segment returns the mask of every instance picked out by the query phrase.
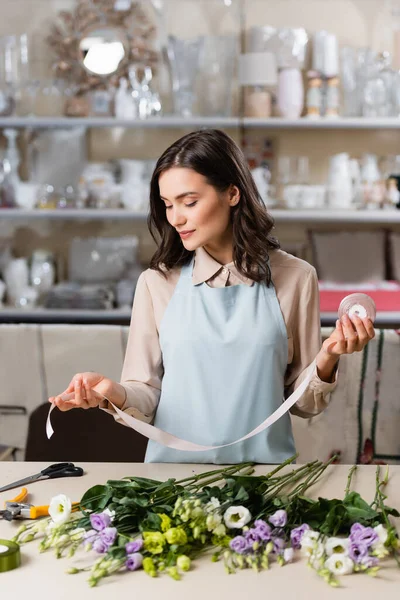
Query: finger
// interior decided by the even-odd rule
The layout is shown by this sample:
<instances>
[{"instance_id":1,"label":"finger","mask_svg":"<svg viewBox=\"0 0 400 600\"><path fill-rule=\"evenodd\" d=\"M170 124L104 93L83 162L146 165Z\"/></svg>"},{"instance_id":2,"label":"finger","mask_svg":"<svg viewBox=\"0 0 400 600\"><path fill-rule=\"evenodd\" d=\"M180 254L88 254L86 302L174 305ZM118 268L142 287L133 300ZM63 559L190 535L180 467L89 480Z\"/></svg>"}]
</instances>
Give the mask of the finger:
<instances>
[{"instance_id":1,"label":"finger","mask_svg":"<svg viewBox=\"0 0 400 600\"><path fill-rule=\"evenodd\" d=\"M349 354L354 353L358 340L358 336L355 327L350 319L346 313L341 319L343 330L344 336L346 340L346 352Z\"/></svg>"},{"instance_id":2,"label":"finger","mask_svg":"<svg viewBox=\"0 0 400 600\"><path fill-rule=\"evenodd\" d=\"M373 339L375 336L375 332L374 325L370 318L369 317L365 317L367 318L362 319L365 328L368 334L369 338L369 339Z\"/></svg>"},{"instance_id":3,"label":"finger","mask_svg":"<svg viewBox=\"0 0 400 600\"><path fill-rule=\"evenodd\" d=\"M90 407L86 401L85 391L83 385L83 379L81 375L79 375L75 377L75 385L74 389L75 399L77 406L86 409Z\"/></svg>"},{"instance_id":4,"label":"finger","mask_svg":"<svg viewBox=\"0 0 400 600\"><path fill-rule=\"evenodd\" d=\"M87 379L83 379L83 383L86 395L86 401L89 406L89 407L93 408L97 406L98 405L98 401L93 391L89 385Z\"/></svg>"},{"instance_id":5,"label":"finger","mask_svg":"<svg viewBox=\"0 0 400 600\"><path fill-rule=\"evenodd\" d=\"M340 320L337 320L335 330L332 335L335 334L335 339L331 342L331 337L326 340L324 344L325 351L329 354L334 354L339 355L345 353L346 349L346 341L344 335L342 326Z\"/></svg>"},{"instance_id":6,"label":"finger","mask_svg":"<svg viewBox=\"0 0 400 600\"><path fill-rule=\"evenodd\" d=\"M54 399L54 404L60 410L64 412L67 411L71 410L78 407L77 403L76 403L75 399L67 400L66 400L61 396L56 396Z\"/></svg>"},{"instance_id":7,"label":"finger","mask_svg":"<svg viewBox=\"0 0 400 600\"><path fill-rule=\"evenodd\" d=\"M66 394L74 392L75 383L75 379L72 379L65 391L62 393Z\"/></svg>"},{"instance_id":8,"label":"finger","mask_svg":"<svg viewBox=\"0 0 400 600\"><path fill-rule=\"evenodd\" d=\"M358 342L356 344L356 350L361 351L369 340L369 336L362 319L355 315L353 318L353 324L356 330L358 338Z\"/></svg>"}]
</instances>

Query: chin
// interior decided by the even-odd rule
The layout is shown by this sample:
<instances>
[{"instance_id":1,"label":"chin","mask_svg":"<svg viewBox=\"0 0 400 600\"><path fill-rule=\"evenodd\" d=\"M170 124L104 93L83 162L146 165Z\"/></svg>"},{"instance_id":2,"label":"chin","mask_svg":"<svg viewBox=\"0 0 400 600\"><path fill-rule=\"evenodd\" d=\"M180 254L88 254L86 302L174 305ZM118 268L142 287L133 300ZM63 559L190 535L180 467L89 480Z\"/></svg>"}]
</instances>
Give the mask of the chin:
<instances>
[{"instance_id":1,"label":"chin","mask_svg":"<svg viewBox=\"0 0 400 600\"><path fill-rule=\"evenodd\" d=\"M182 243L185 249L189 251L194 251L198 248L204 245L194 240L189 239L187 240L182 240Z\"/></svg>"}]
</instances>

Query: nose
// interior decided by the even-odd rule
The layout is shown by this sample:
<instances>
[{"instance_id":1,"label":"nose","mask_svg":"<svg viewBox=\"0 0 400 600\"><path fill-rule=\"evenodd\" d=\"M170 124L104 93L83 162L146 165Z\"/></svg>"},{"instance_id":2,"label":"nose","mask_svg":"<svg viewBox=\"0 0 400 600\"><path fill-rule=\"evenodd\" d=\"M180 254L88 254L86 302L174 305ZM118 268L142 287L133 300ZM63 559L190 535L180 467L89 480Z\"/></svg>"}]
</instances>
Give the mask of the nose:
<instances>
[{"instance_id":1,"label":"nose","mask_svg":"<svg viewBox=\"0 0 400 600\"><path fill-rule=\"evenodd\" d=\"M167 213L168 219L170 224L175 228L179 228L180 227L186 223L186 218L181 208L179 207L174 207L167 211Z\"/></svg>"}]
</instances>

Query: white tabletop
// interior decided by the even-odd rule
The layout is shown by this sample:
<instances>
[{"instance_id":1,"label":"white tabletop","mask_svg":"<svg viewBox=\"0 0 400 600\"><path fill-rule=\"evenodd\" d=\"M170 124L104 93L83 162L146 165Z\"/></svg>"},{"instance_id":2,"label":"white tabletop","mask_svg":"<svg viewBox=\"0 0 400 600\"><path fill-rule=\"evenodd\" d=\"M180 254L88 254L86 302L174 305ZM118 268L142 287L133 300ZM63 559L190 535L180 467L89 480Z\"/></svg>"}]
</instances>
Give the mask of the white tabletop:
<instances>
[{"instance_id":1,"label":"white tabletop","mask_svg":"<svg viewBox=\"0 0 400 600\"><path fill-rule=\"evenodd\" d=\"M272 597L304 599L323 598L375 600L379 597L388 597L399 590L400 571L393 562L386 562L377 579L359 574L341 578L342 590L331 588L307 567L304 559L299 559L295 563L281 568L274 562L270 570L257 574L251 570L246 570L227 576L222 563L212 563L206 556L196 562L193 570L185 574L180 582L175 581L166 575L153 579L141 571L116 575L105 579L94 589L89 588L86 578L88 574L66 575L65 570L75 564L78 558L56 560L52 550L40 555L38 551L38 542L34 541L21 547L22 563L20 568L0 574L0 597L8 600L12 598L31 598L33 593L43 600L66 600L88 598L99 600L110 600L110 593L121 599L124 595L145 600L188 600L220 599L233 600L247 598ZM131 475L136 475L163 480L172 477L182 478L191 474L211 469L210 465L137 464L121 463L82 463L85 473L84 477L35 482L27 487L30 494L29 501L34 504L48 504L53 495L64 492L74 501L78 501L84 492L93 485ZM349 466L336 465L329 468L318 484L309 492L311 496L343 497ZM28 475L34 474L49 465L42 463L0 462L0 487ZM352 489L359 492L367 501L373 501L375 485L375 466L360 466L353 479ZM389 505L400 509L400 466L390 466L390 482L386 490ZM20 523L0 521L0 539L11 539ZM17 489L0 494L0 505L17 494ZM256 473L265 473L271 469L267 466L259 466Z\"/></svg>"}]
</instances>

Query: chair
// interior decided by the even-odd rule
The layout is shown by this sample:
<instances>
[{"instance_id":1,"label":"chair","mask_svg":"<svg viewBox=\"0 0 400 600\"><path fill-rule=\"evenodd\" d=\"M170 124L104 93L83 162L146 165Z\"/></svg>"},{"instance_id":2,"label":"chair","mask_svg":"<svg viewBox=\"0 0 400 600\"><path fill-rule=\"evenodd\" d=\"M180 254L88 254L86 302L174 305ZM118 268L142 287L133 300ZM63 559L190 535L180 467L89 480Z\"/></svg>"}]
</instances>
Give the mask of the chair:
<instances>
[{"instance_id":1,"label":"chair","mask_svg":"<svg viewBox=\"0 0 400 600\"><path fill-rule=\"evenodd\" d=\"M84 462L143 462L148 439L128 427L118 424L110 415L99 409L76 409L66 412L62 412L55 408L52 414L52 422L54 433L51 439L47 439L46 430L46 421L49 409L49 404L45 403L36 408L30 415L25 457L25 461L32 461L59 462L63 461Z\"/></svg>"}]
</instances>

